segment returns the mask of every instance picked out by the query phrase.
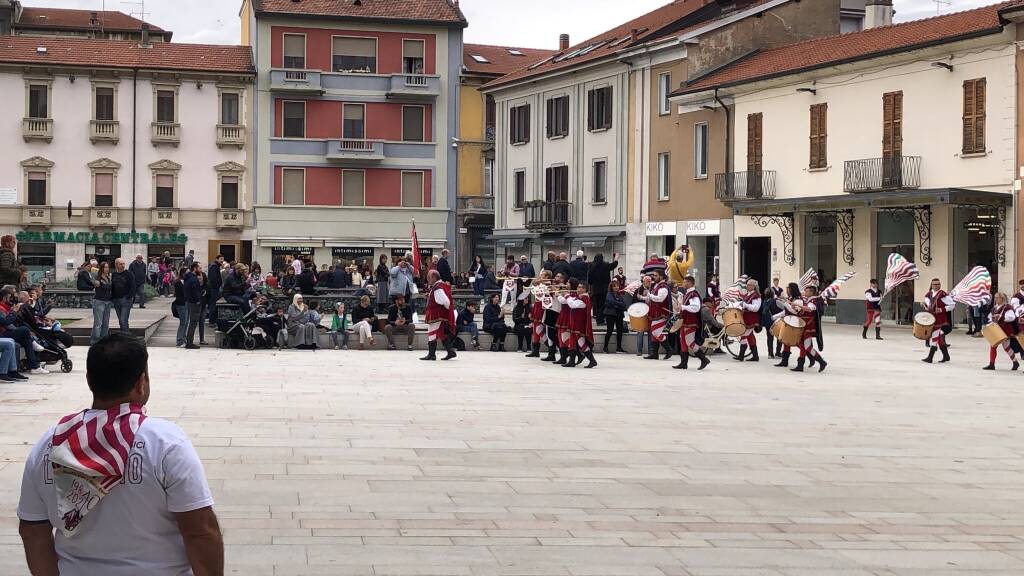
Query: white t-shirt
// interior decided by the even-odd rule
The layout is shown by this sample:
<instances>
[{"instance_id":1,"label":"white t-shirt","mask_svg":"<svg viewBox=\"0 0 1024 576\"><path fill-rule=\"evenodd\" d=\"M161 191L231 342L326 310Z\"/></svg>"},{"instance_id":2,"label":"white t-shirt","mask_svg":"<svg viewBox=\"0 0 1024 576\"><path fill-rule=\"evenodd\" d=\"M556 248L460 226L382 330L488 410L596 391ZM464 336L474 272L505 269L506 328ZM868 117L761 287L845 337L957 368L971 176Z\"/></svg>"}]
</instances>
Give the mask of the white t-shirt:
<instances>
[{"instance_id":1,"label":"white t-shirt","mask_svg":"<svg viewBox=\"0 0 1024 576\"><path fill-rule=\"evenodd\" d=\"M192 572L174 514L213 506L213 501L199 457L183 430L169 421L150 417L145 420L136 434L122 484L115 487L83 520L77 534L69 538L56 529L55 546L59 559L59 571L62 576L88 576L100 574L107 576L192 576ZM52 427L35 446L27 459L18 510L19 519L31 522L49 521L55 527L61 524L57 509L57 496L49 460L53 431Z\"/></svg>"}]
</instances>

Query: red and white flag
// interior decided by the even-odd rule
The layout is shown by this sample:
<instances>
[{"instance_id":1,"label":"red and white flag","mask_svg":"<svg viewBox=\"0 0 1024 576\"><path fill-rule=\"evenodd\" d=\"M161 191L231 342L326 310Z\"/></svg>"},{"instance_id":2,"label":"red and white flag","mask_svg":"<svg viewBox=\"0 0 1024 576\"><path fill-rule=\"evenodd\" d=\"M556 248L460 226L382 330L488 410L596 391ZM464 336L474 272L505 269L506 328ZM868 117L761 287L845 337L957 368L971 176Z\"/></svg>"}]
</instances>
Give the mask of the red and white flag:
<instances>
[{"instance_id":1,"label":"red and white flag","mask_svg":"<svg viewBox=\"0 0 1024 576\"><path fill-rule=\"evenodd\" d=\"M421 258L419 245L415 222L413 219L411 234L412 256L412 262L414 274L419 275L421 268Z\"/></svg>"},{"instance_id":2,"label":"red and white flag","mask_svg":"<svg viewBox=\"0 0 1024 576\"><path fill-rule=\"evenodd\" d=\"M137 404L124 403L104 411L83 411L63 417L54 430L50 457L57 494L58 512L62 520L60 528L65 536L73 536L85 515L95 508L106 495L120 483L125 471L136 433L146 418L144 407Z\"/></svg>"},{"instance_id":3,"label":"red and white flag","mask_svg":"<svg viewBox=\"0 0 1024 576\"><path fill-rule=\"evenodd\" d=\"M920 274L915 264L898 253L894 252L888 257L887 270L884 287L884 292L883 297L901 284L910 281L918 279Z\"/></svg>"},{"instance_id":4,"label":"red and white flag","mask_svg":"<svg viewBox=\"0 0 1024 576\"><path fill-rule=\"evenodd\" d=\"M816 270L812 267L801 277L798 283L801 292L809 286L813 286L817 288L819 286L820 280Z\"/></svg>"}]
</instances>

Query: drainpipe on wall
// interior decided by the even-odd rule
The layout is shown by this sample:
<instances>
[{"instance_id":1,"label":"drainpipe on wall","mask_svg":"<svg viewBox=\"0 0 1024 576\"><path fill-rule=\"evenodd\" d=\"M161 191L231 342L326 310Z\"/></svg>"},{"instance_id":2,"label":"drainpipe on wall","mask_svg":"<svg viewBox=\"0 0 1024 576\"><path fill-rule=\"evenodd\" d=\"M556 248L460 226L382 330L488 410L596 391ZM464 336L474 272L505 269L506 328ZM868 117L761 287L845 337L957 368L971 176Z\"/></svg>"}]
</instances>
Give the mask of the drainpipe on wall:
<instances>
[{"instance_id":1,"label":"drainpipe on wall","mask_svg":"<svg viewBox=\"0 0 1024 576\"><path fill-rule=\"evenodd\" d=\"M730 110L718 95L718 91L716 88L714 95L714 99L722 108L726 115L726 127L725 150L725 155L726 161L725 172L728 173L732 172L732 166L733 162L732 157L732 147L731 143L732 139L732 120Z\"/></svg>"},{"instance_id":2,"label":"drainpipe on wall","mask_svg":"<svg viewBox=\"0 0 1024 576\"><path fill-rule=\"evenodd\" d=\"M137 88L138 70L136 67L133 71L132 117L132 197L131 220L131 232L136 233L136 202L137 180Z\"/></svg>"}]
</instances>

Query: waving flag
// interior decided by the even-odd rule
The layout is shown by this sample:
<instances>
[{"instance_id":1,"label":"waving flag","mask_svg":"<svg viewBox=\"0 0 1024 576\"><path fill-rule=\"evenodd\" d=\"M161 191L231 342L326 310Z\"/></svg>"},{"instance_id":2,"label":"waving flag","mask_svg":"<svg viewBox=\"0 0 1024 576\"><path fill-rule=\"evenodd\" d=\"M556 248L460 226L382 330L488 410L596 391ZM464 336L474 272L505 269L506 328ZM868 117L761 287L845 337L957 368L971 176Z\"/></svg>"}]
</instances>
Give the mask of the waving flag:
<instances>
[{"instance_id":1,"label":"waving flag","mask_svg":"<svg viewBox=\"0 0 1024 576\"><path fill-rule=\"evenodd\" d=\"M413 220L412 223L411 239L412 253L412 264L415 275L420 275L421 265L421 257L417 233L416 229L415 220Z\"/></svg>"},{"instance_id":2,"label":"waving flag","mask_svg":"<svg viewBox=\"0 0 1024 576\"><path fill-rule=\"evenodd\" d=\"M735 283L725 290L721 297L722 301L728 303L735 302L743 298L742 296L746 289L746 285L749 279L749 275L742 275L737 279Z\"/></svg>"},{"instance_id":3,"label":"waving flag","mask_svg":"<svg viewBox=\"0 0 1024 576\"><path fill-rule=\"evenodd\" d=\"M920 274L915 264L911 262L898 253L895 252L889 255L884 287L887 294L904 282L915 280L919 278Z\"/></svg>"},{"instance_id":4,"label":"waving flag","mask_svg":"<svg viewBox=\"0 0 1024 576\"><path fill-rule=\"evenodd\" d=\"M642 284L642 280L636 280L626 285L622 290L630 295L635 297L637 291L641 288Z\"/></svg>"},{"instance_id":5,"label":"waving flag","mask_svg":"<svg viewBox=\"0 0 1024 576\"><path fill-rule=\"evenodd\" d=\"M856 272L851 271L838 278L821 292L821 296L829 300L834 300L842 287L846 282L856 275Z\"/></svg>"},{"instance_id":6,"label":"waving flag","mask_svg":"<svg viewBox=\"0 0 1024 576\"><path fill-rule=\"evenodd\" d=\"M816 271L814 268L810 268L800 279L798 283L801 292L809 286L819 286L820 280Z\"/></svg>"},{"instance_id":7,"label":"waving flag","mask_svg":"<svg viewBox=\"0 0 1024 576\"><path fill-rule=\"evenodd\" d=\"M992 284L991 274L984 266L975 266L970 272L949 294L954 300L967 306L979 306L986 303L991 296Z\"/></svg>"}]
</instances>

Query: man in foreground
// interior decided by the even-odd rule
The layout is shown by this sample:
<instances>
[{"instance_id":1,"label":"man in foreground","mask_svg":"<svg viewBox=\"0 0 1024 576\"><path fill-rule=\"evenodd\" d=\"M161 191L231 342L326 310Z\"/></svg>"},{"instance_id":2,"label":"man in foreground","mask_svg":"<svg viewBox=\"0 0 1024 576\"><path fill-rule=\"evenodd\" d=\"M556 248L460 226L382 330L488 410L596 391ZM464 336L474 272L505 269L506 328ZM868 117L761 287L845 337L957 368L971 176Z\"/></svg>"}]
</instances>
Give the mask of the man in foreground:
<instances>
[{"instance_id":1,"label":"man in foreground","mask_svg":"<svg viewBox=\"0 0 1024 576\"><path fill-rule=\"evenodd\" d=\"M223 572L223 542L202 465L186 434L171 422L145 416L145 406L150 396L147 352L144 343L127 335L112 334L93 345L89 350L86 377L94 398L91 408L65 416L39 440L27 459L18 510L19 528L32 576L138 576L221 576Z\"/></svg>"}]
</instances>

